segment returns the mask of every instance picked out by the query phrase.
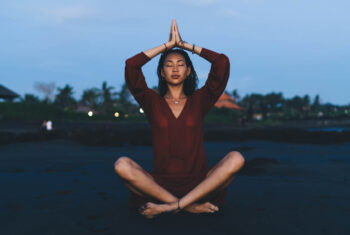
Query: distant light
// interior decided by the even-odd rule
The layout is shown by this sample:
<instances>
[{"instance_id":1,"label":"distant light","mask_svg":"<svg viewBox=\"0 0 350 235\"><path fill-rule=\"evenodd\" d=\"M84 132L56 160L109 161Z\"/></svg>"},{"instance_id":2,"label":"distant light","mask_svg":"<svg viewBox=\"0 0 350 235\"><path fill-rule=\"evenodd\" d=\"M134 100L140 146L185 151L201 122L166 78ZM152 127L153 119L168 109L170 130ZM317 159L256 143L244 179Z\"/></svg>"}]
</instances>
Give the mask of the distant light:
<instances>
[{"instance_id":1,"label":"distant light","mask_svg":"<svg viewBox=\"0 0 350 235\"><path fill-rule=\"evenodd\" d=\"M144 113L143 109L141 107L139 110L140 113Z\"/></svg>"},{"instance_id":2,"label":"distant light","mask_svg":"<svg viewBox=\"0 0 350 235\"><path fill-rule=\"evenodd\" d=\"M128 114L125 114L124 117L127 118L128 118Z\"/></svg>"},{"instance_id":3,"label":"distant light","mask_svg":"<svg viewBox=\"0 0 350 235\"><path fill-rule=\"evenodd\" d=\"M89 111L88 114L89 117L92 117L93 116L93 112L91 111Z\"/></svg>"},{"instance_id":4,"label":"distant light","mask_svg":"<svg viewBox=\"0 0 350 235\"><path fill-rule=\"evenodd\" d=\"M115 112L114 115L116 118L119 117L119 112Z\"/></svg>"}]
</instances>

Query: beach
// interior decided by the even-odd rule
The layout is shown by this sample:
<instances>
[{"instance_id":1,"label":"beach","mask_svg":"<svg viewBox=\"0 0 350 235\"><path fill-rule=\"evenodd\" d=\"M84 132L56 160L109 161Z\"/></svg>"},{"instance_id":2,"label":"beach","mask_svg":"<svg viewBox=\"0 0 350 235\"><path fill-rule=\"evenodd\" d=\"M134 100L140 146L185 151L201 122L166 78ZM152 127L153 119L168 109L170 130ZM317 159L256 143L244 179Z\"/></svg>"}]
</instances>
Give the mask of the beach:
<instances>
[{"instance_id":1,"label":"beach","mask_svg":"<svg viewBox=\"0 0 350 235\"><path fill-rule=\"evenodd\" d=\"M205 141L207 159L210 165L215 164L230 151L240 151L246 159L246 165L237 175L227 191L226 205L217 215L196 215L184 213L161 216L151 220L138 216L127 208L129 192L114 172L113 164L118 157L123 156L131 157L148 171L152 170L152 148L148 145L98 146L88 146L76 141L64 139L49 140L4 144L0 146L0 178L2 189L0 204L1 234L178 234L350 234L350 226L347 221L350 216L350 143L316 144L309 144L256 140L232 141Z\"/></svg>"}]
</instances>

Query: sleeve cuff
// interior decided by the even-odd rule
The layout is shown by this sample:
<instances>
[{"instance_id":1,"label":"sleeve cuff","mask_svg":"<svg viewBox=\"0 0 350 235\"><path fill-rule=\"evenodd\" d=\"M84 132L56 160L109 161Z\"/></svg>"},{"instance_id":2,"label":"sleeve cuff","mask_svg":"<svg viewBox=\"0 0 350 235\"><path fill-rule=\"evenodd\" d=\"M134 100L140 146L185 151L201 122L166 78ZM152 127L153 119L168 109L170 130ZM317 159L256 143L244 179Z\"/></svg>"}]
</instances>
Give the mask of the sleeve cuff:
<instances>
[{"instance_id":1,"label":"sleeve cuff","mask_svg":"<svg viewBox=\"0 0 350 235\"><path fill-rule=\"evenodd\" d=\"M210 62L214 62L216 59L220 54L217 53L211 50L204 48L202 48L200 55L202 57Z\"/></svg>"},{"instance_id":2,"label":"sleeve cuff","mask_svg":"<svg viewBox=\"0 0 350 235\"><path fill-rule=\"evenodd\" d=\"M140 52L139 55L140 55L139 58L139 63L140 61L143 65L144 64L146 63L150 60L152 59L148 57L144 52Z\"/></svg>"}]
</instances>

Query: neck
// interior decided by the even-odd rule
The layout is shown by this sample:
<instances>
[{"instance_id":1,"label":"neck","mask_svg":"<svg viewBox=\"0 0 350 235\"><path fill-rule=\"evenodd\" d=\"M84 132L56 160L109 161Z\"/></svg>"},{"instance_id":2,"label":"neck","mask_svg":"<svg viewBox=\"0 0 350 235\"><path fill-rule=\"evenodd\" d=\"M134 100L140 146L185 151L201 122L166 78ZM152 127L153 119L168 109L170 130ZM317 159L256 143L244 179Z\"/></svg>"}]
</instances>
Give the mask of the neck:
<instances>
[{"instance_id":1,"label":"neck","mask_svg":"<svg viewBox=\"0 0 350 235\"><path fill-rule=\"evenodd\" d=\"M176 100L178 100L184 97L186 97L186 96L183 91L183 86L174 87L168 86L168 90L166 94L164 95L171 98L172 98Z\"/></svg>"}]
</instances>

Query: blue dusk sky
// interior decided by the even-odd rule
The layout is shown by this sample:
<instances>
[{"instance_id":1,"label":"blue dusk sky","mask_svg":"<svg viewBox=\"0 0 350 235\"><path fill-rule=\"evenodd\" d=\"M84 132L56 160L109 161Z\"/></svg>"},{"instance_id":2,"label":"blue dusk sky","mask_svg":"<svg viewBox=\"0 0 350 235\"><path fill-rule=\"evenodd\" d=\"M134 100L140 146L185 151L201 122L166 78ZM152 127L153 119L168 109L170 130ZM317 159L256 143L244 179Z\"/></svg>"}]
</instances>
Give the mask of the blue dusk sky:
<instances>
[{"instance_id":1,"label":"blue dusk sky","mask_svg":"<svg viewBox=\"0 0 350 235\"><path fill-rule=\"evenodd\" d=\"M120 1L116 0L55 0L49 1L39 0L25 1L1 0L0 8L0 83L22 95L26 93L39 94L34 88L34 82L54 82L58 88L68 84L74 87L75 97L79 99L84 89L101 86L103 81L119 90L124 81L124 67L126 59L138 53L162 44L168 40L171 19L176 17L182 38L186 41L225 54L230 58L231 66L230 78L226 90L231 92L236 88L241 96L252 93L282 92L285 98L309 94L312 100L316 94L320 95L322 103L328 102L341 105L350 103L350 13L350 1L346 0L181 0ZM199 78L199 87L203 86L211 65L198 55L191 55ZM142 67L149 87L157 85L156 67L159 55Z\"/></svg>"}]
</instances>

